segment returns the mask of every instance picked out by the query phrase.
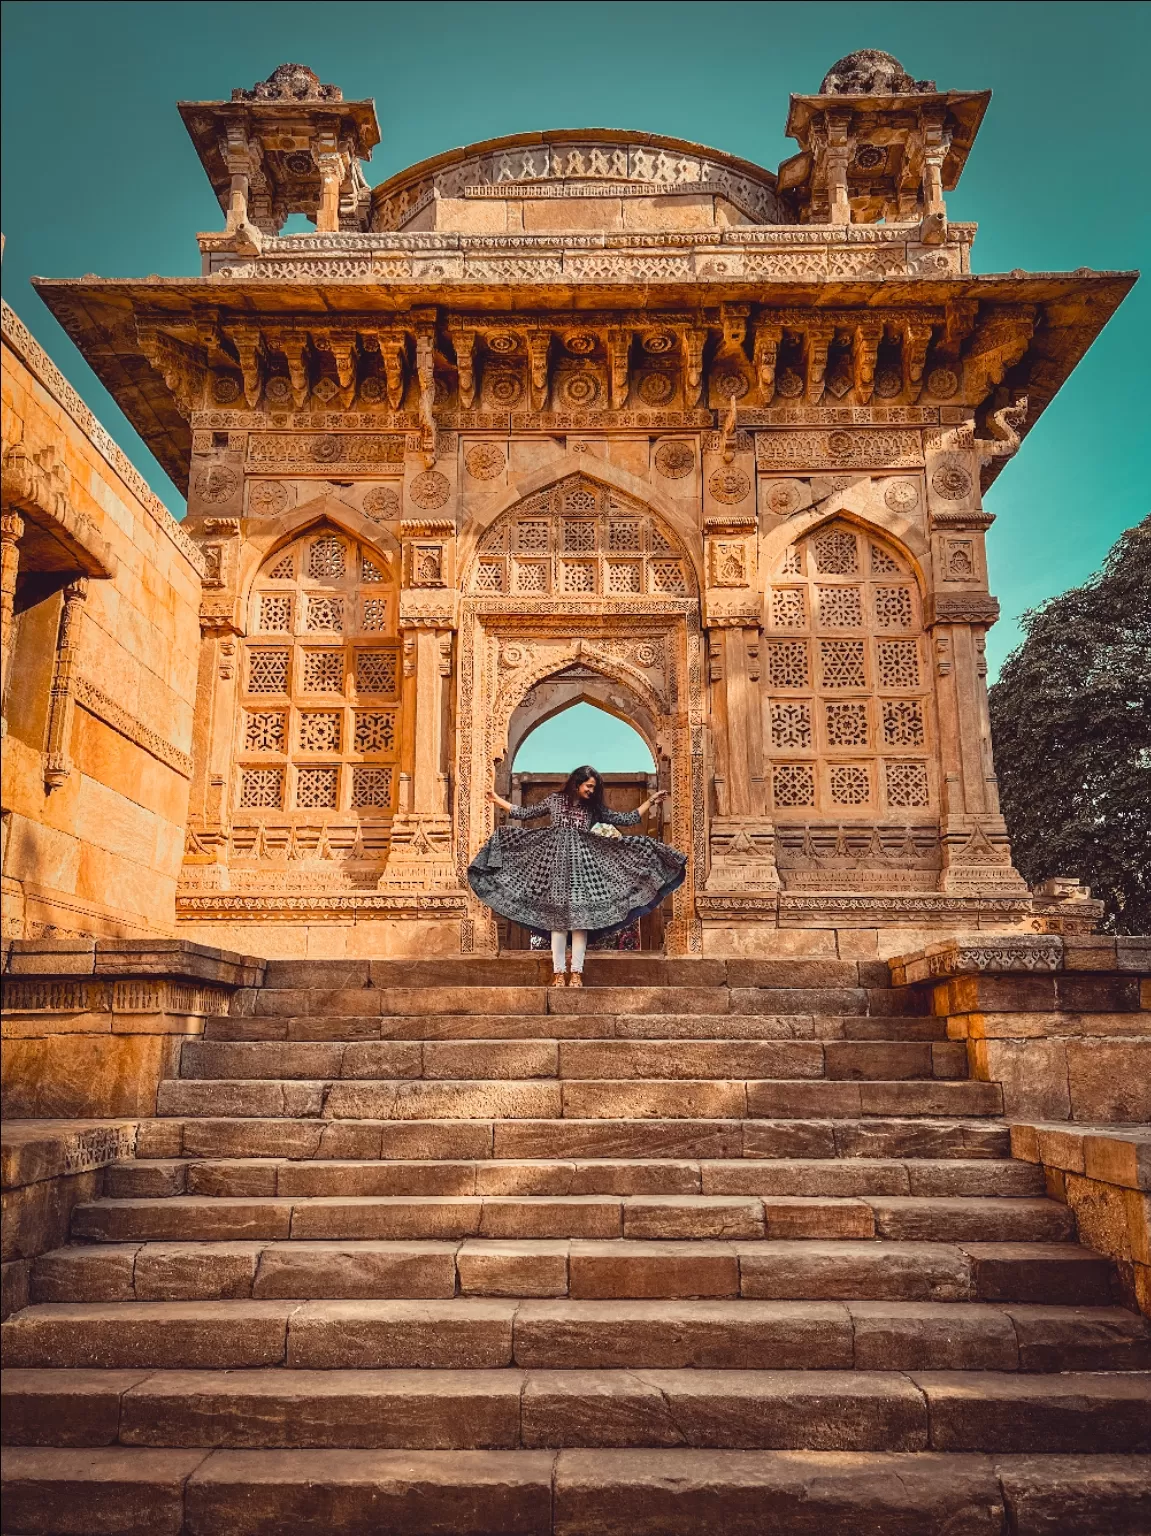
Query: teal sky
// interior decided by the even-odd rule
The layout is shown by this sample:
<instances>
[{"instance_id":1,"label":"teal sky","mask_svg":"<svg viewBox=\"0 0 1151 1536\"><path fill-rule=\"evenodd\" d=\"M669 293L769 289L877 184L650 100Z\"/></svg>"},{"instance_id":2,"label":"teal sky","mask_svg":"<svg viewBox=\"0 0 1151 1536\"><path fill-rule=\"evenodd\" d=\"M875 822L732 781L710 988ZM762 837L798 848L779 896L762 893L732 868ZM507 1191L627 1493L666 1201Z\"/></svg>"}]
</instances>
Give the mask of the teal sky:
<instances>
[{"instance_id":1,"label":"teal sky","mask_svg":"<svg viewBox=\"0 0 1151 1536\"><path fill-rule=\"evenodd\" d=\"M972 260L977 271L1134 269L1151 249L1146 160L1151 6L1119 3L637 3L262 3L64 3L11 1L3 5L3 278L4 294L178 516L182 499L27 284L30 275L176 276L199 272L195 232L220 227L222 216L174 106L178 98L224 98L286 61L306 63L351 98L374 96L384 138L366 172L370 183L447 148L506 133L555 127L612 126L680 135L773 168L795 148L782 132L789 91L815 91L831 62L860 46L888 49L914 76L935 78L941 88L993 88L994 99L949 212L981 225ZM992 585L1005 617L988 638L993 669L1016 642L1021 610L1088 577L1119 534L1148 513L1146 357L1151 353L1151 281L1138 286L997 482L987 501L999 519L989 535ZM572 747L586 736L569 713Z\"/></svg>"}]
</instances>

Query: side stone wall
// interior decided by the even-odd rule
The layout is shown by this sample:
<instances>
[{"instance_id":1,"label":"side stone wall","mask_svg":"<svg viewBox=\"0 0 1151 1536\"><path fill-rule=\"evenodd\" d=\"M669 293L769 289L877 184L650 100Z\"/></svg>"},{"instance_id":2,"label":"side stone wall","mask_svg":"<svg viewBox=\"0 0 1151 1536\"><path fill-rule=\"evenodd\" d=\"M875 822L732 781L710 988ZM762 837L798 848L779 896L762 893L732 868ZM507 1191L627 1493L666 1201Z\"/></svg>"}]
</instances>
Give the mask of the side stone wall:
<instances>
[{"instance_id":1,"label":"side stone wall","mask_svg":"<svg viewBox=\"0 0 1151 1536\"><path fill-rule=\"evenodd\" d=\"M64 573L42 573L30 558L32 519L16 545L18 581L5 711L2 793L4 824L3 933L9 937L78 933L125 937L174 931L176 880L183 855L191 768L192 727L198 663L202 556L11 310L3 306L3 429L6 515L10 456L40 476L51 465L45 526L50 534L55 516L91 535L111 554L112 577L77 583L66 676L60 667ZM55 710L58 752L48 764L50 721Z\"/></svg>"}]
</instances>

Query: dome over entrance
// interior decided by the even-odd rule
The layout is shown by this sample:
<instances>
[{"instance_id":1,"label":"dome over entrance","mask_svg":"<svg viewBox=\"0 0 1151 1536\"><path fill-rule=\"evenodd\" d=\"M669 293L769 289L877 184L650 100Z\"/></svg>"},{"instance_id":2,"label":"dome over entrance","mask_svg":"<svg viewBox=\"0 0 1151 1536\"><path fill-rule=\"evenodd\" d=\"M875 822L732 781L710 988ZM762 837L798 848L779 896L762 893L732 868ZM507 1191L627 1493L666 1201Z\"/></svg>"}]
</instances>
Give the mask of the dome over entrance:
<instances>
[{"instance_id":1,"label":"dome over entrance","mask_svg":"<svg viewBox=\"0 0 1151 1536\"><path fill-rule=\"evenodd\" d=\"M607 231L646 228L702 229L722 225L775 223L780 219L773 173L739 158L676 138L621 130L579 129L507 136L447 152L401 172L373 190L371 222L376 231L449 230L480 233L543 232L584 228Z\"/></svg>"}]
</instances>

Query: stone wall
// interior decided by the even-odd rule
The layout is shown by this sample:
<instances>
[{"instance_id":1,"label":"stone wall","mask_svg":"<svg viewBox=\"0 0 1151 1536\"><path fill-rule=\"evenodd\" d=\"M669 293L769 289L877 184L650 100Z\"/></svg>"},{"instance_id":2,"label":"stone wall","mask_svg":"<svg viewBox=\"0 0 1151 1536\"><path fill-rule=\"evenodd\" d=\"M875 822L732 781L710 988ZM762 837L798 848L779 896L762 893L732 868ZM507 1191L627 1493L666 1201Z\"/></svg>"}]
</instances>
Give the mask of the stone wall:
<instances>
[{"instance_id":1,"label":"stone wall","mask_svg":"<svg viewBox=\"0 0 1151 1536\"><path fill-rule=\"evenodd\" d=\"M1112 1124L1151 1122L1151 937L1037 934L1016 936L967 936L891 960L892 982L929 991L932 1012L946 1018L949 1038L966 1041L971 1077L1001 1083L1006 1115L1054 1121Z\"/></svg>"},{"instance_id":2,"label":"stone wall","mask_svg":"<svg viewBox=\"0 0 1151 1536\"><path fill-rule=\"evenodd\" d=\"M176 882L183 853L191 764L192 724L199 651L200 555L7 305L3 317L3 410L5 534L14 555L15 620L11 628L3 770L3 916L5 936L82 933L123 937L173 931ZM66 538L70 530L104 551L104 578L71 581L53 533ZM58 556L45 571L31 548L34 534ZM29 502L11 500L13 483L25 483ZM38 523L34 500L43 501L43 524Z\"/></svg>"},{"instance_id":3,"label":"stone wall","mask_svg":"<svg viewBox=\"0 0 1151 1536\"><path fill-rule=\"evenodd\" d=\"M263 961L178 940L143 941L74 939L13 941L4 973L3 1113L8 1118L149 1116L155 1113L157 1087L163 1079L177 1075L182 1038L202 1034L206 1018L227 1013L234 990L261 984Z\"/></svg>"}]
</instances>

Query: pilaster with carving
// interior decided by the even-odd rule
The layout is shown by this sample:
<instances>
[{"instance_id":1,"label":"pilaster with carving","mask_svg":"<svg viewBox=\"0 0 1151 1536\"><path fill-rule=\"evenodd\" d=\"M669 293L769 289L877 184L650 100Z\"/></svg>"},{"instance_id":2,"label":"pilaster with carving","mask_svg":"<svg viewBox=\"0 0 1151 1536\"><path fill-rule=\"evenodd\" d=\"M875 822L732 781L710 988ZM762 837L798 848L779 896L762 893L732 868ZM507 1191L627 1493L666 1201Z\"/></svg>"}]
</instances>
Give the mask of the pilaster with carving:
<instances>
[{"instance_id":1,"label":"pilaster with carving","mask_svg":"<svg viewBox=\"0 0 1151 1536\"><path fill-rule=\"evenodd\" d=\"M49 791L65 784L71 773L70 747L75 701L76 666L82 614L88 591L88 580L81 578L68 584L64 589L50 693L44 772L45 787Z\"/></svg>"}]
</instances>

